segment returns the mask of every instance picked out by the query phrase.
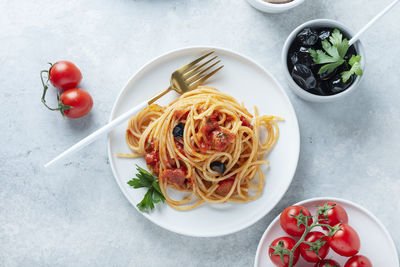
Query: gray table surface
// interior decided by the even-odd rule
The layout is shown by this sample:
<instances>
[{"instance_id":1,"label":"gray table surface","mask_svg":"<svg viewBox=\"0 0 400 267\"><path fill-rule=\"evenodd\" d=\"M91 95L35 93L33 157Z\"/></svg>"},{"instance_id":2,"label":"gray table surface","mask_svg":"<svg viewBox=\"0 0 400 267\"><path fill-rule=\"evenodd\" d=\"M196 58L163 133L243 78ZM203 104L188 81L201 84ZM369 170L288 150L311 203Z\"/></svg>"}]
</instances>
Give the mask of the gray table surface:
<instances>
[{"instance_id":1,"label":"gray table surface","mask_svg":"<svg viewBox=\"0 0 400 267\"><path fill-rule=\"evenodd\" d=\"M338 20L357 30L391 1L337 0L309 0L301 6L287 13L274 15L260 13L242 0L158 0L14 1L0 0L0 93L2 98L0 128L1 149L0 154L0 266L252 266L260 237L270 222L286 206L298 201L317 196L333 196L349 199L367 208L377 216L389 230L397 246L400 246L400 182L399 177L400 133L400 70L399 66L400 48L400 6L395 9L362 37L367 53L367 68L364 79L358 92L340 102L328 104L313 104L303 101L292 94L283 78L280 53L285 39L296 26L310 19L329 18ZM43 169L43 164L52 157L105 123L109 117L113 102L121 88L138 68L153 58L170 50L191 45L214 45L238 51L254 59L273 73L284 87L293 103L298 116L301 134L301 152L298 168L290 188L276 208L254 225L238 233L219 238L195 238L178 235L152 224L133 208L121 192L114 179L108 162L105 137L53 168ZM40 102L41 90L39 70L47 67L45 63L67 59L79 64L84 76L81 86L89 90L95 101L93 110L87 117L77 120L65 120L57 114L47 111Z\"/></svg>"}]
</instances>

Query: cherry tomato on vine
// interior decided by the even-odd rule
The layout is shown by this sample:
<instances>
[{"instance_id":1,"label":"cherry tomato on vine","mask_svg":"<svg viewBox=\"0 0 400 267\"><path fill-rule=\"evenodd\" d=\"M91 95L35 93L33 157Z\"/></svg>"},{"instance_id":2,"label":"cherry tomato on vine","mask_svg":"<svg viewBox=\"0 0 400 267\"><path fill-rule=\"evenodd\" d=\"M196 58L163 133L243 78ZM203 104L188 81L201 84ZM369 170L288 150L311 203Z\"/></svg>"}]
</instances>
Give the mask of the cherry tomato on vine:
<instances>
[{"instance_id":1,"label":"cherry tomato on vine","mask_svg":"<svg viewBox=\"0 0 400 267\"><path fill-rule=\"evenodd\" d=\"M304 207L300 206L289 206L281 213L280 218L280 224L283 230L287 233L292 236L300 236L304 233L305 229L305 225L304 225L300 225L299 226L298 221L303 221L306 225L306 222L308 226L312 224L313 220L309 211L309 210Z\"/></svg>"},{"instance_id":2,"label":"cherry tomato on vine","mask_svg":"<svg viewBox=\"0 0 400 267\"><path fill-rule=\"evenodd\" d=\"M325 259L327 260L318 261L320 262L316 263L314 267L341 267L339 263L331 259Z\"/></svg>"},{"instance_id":3,"label":"cherry tomato on vine","mask_svg":"<svg viewBox=\"0 0 400 267\"><path fill-rule=\"evenodd\" d=\"M361 255L357 255L352 257L346 262L344 267L372 267L372 263L371 262L367 257Z\"/></svg>"},{"instance_id":4,"label":"cherry tomato on vine","mask_svg":"<svg viewBox=\"0 0 400 267\"><path fill-rule=\"evenodd\" d=\"M82 78L82 74L77 66L71 62L67 61L59 61L50 67L49 72L49 79L53 86L60 89L64 90L73 88L77 87L80 82Z\"/></svg>"},{"instance_id":5,"label":"cherry tomato on vine","mask_svg":"<svg viewBox=\"0 0 400 267\"><path fill-rule=\"evenodd\" d=\"M337 253L342 256L350 257L355 255L359 252L360 248L360 240L358 235L356 231L350 226L343 223L341 223L335 226L338 230L331 236L328 237L328 242L330 247Z\"/></svg>"},{"instance_id":6,"label":"cherry tomato on vine","mask_svg":"<svg viewBox=\"0 0 400 267\"><path fill-rule=\"evenodd\" d=\"M64 91L59 98L63 105L71 107L70 108L62 110L67 117L72 118L79 118L85 116L91 109L93 105L93 100L89 93L79 88L75 88Z\"/></svg>"},{"instance_id":7,"label":"cherry tomato on vine","mask_svg":"<svg viewBox=\"0 0 400 267\"><path fill-rule=\"evenodd\" d=\"M268 254L271 260L276 266L281 267L287 267L289 266L290 254L290 250L296 245L296 241L293 239L289 237L280 237L276 239L270 244L270 246L268 252ZM299 254L300 254L299 248L297 248L294 252L293 262L293 266L296 264L299 258ZM283 263L281 256L283 257Z\"/></svg>"},{"instance_id":8,"label":"cherry tomato on vine","mask_svg":"<svg viewBox=\"0 0 400 267\"><path fill-rule=\"evenodd\" d=\"M329 251L328 237L324 234L320 232L316 231L312 232L309 232L306 236L304 240L304 241L308 243L301 243L299 247L301 256L307 261L310 262L317 262L323 259L328 255ZM317 252L318 250L318 256L316 252Z\"/></svg>"},{"instance_id":9,"label":"cherry tomato on vine","mask_svg":"<svg viewBox=\"0 0 400 267\"><path fill-rule=\"evenodd\" d=\"M327 203L326 203L322 206L318 207L320 213L323 213L317 217L319 218L317 219L325 219L319 223L323 224L327 224L331 226L334 226L341 222L347 224L348 222L348 216L345 210L340 204L333 202L329 202ZM329 229L326 227L322 227L323 229L328 231Z\"/></svg>"}]
</instances>

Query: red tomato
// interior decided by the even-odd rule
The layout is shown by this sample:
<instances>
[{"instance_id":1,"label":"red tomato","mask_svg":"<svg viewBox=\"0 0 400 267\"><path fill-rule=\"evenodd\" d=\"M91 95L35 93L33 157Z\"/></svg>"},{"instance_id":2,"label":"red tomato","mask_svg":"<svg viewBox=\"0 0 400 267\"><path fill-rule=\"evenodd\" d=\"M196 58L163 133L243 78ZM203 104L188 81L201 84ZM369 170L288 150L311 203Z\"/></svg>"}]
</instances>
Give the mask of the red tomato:
<instances>
[{"instance_id":1,"label":"red tomato","mask_svg":"<svg viewBox=\"0 0 400 267\"><path fill-rule=\"evenodd\" d=\"M314 267L340 267L340 264L337 262L331 259L326 259L328 260L323 260L318 262Z\"/></svg>"},{"instance_id":2,"label":"red tomato","mask_svg":"<svg viewBox=\"0 0 400 267\"><path fill-rule=\"evenodd\" d=\"M342 228L336 232L333 236L328 237L328 242L330 247L337 253L342 256L350 257L355 255L359 252L360 246L360 240L358 235L356 231L350 226L346 224L342 223L334 227L340 226L338 227Z\"/></svg>"},{"instance_id":3,"label":"red tomato","mask_svg":"<svg viewBox=\"0 0 400 267\"><path fill-rule=\"evenodd\" d=\"M287 233L292 236L300 236L304 233L305 229L304 225L297 226L297 219L293 217L292 216L292 215L297 216L302 212L302 216L301 214L300 217L305 216L311 216L311 213L305 208L301 206L289 206L281 213L280 218L280 224L283 230ZM307 221L307 226L311 225L313 221L311 217Z\"/></svg>"},{"instance_id":4,"label":"red tomato","mask_svg":"<svg viewBox=\"0 0 400 267\"><path fill-rule=\"evenodd\" d=\"M186 178L186 170L182 167L180 168L165 169L162 173L161 173L159 178L162 180L164 179L168 179L171 182L181 187L184 186Z\"/></svg>"},{"instance_id":5,"label":"red tomato","mask_svg":"<svg viewBox=\"0 0 400 267\"><path fill-rule=\"evenodd\" d=\"M334 226L341 222L347 224L348 222L348 216L344 208L340 205L334 202L329 202L324 205L325 206L319 207L319 210L326 211L326 217L322 214L317 218L322 219L327 219L320 222L322 224L327 224L331 226ZM328 231L328 227L322 227L323 229Z\"/></svg>"},{"instance_id":6,"label":"red tomato","mask_svg":"<svg viewBox=\"0 0 400 267\"><path fill-rule=\"evenodd\" d=\"M305 243L301 243L299 247L301 255L306 261L311 262L317 262L323 259L328 255L329 249L328 238L323 233L316 231L315 232L311 232L306 235L305 240L306 242L313 243L314 250L309 251L310 247L311 246ZM318 256L315 251L315 250L318 250ZM320 244L325 241L325 244Z\"/></svg>"},{"instance_id":7,"label":"red tomato","mask_svg":"<svg viewBox=\"0 0 400 267\"><path fill-rule=\"evenodd\" d=\"M229 193L234 183L235 178L228 178L224 180L223 180L218 183L219 184L216 190L215 191L218 195L225 196Z\"/></svg>"},{"instance_id":8,"label":"red tomato","mask_svg":"<svg viewBox=\"0 0 400 267\"><path fill-rule=\"evenodd\" d=\"M72 108L64 111L65 116L69 117L70 118L79 118L85 116L91 109L93 105L93 101L92 98L89 93L79 88L74 88L66 91L61 94L60 99L64 105L71 106Z\"/></svg>"},{"instance_id":9,"label":"red tomato","mask_svg":"<svg viewBox=\"0 0 400 267\"><path fill-rule=\"evenodd\" d=\"M296 241L289 237L282 237L275 239L270 245L268 252L268 254L271 260L276 266L283 267L288 267L289 265L290 256L286 253L285 254L285 249L291 250L295 245ZM299 258L299 254L300 252L298 247L294 252L293 261L293 266L296 264ZM282 262L280 255L283 255L283 258L284 262ZM275 255L271 255L274 253L279 253Z\"/></svg>"},{"instance_id":10,"label":"red tomato","mask_svg":"<svg viewBox=\"0 0 400 267\"><path fill-rule=\"evenodd\" d=\"M371 262L367 257L361 255L357 255L352 257L346 262L344 267L372 267L372 263Z\"/></svg>"},{"instance_id":11,"label":"red tomato","mask_svg":"<svg viewBox=\"0 0 400 267\"><path fill-rule=\"evenodd\" d=\"M235 136L234 134L229 131L224 129L219 129L221 130L216 130L211 133L211 137L212 147L216 150L221 152L226 150L227 147L234 142Z\"/></svg>"},{"instance_id":12,"label":"red tomato","mask_svg":"<svg viewBox=\"0 0 400 267\"><path fill-rule=\"evenodd\" d=\"M82 75L78 67L71 62L67 61L60 61L51 66L49 73L49 78L54 87L64 90L74 88L78 85L82 78Z\"/></svg>"},{"instance_id":13,"label":"red tomato","mask_svg":"<svg viewBox=\"0 0 400 267\"><path fill-rule=\"evenodd\" d=\"M158 161L159 163L159 155L158 151L152 151L154 152L147 153L145 154L145 158L146 164L151 165L155 165Z\"/></svg>"}]
</instances>

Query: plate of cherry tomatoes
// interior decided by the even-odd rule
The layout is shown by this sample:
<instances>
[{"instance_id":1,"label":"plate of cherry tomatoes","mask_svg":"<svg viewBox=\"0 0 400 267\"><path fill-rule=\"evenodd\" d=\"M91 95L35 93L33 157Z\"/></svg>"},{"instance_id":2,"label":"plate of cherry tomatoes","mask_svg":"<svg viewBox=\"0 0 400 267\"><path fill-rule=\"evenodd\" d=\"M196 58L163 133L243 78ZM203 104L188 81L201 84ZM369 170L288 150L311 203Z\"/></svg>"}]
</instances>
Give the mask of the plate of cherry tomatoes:
<instances>
[{"instance_id":1,"label":"plate of cherry tomatoes","mask_svg":"<svg viewBox=\"0 0 400 267\"><path fill-rule=\"evenodd\" d=\"M294 266L299 267L369 267L374 266L379 267L383 266L398 267L399 263L398 255L393 240L384 226L374 215L364 208L352 202L337 198L314 198L302 201L284 209L280 215L274 219L264 233L258 245L254 267L271 267L275 266L284 267Z\"/></svg>"}]
</instances>

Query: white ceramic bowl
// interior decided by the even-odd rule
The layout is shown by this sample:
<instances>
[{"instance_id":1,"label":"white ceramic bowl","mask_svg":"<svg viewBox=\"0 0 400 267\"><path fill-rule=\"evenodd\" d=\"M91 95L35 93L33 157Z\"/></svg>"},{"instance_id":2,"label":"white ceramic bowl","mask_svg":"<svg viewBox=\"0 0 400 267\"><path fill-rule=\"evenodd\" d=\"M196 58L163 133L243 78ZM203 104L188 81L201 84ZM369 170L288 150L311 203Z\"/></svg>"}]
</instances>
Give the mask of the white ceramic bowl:
<instances>
[{"instance_id":1,"label":"white ceramic bowl","mask_svg":"<svg viewBox=\"0 0 400 267\"><path fill-rule=\"evenodd\" d=\"M349 225L353 227L357 232L361 241L360 255L367 256L376 267L399 267L399 259L395 245L389 233L385 227L371 212L359 205L345 199L329 197L318 197L305 200L293 205L300 205L308 209L313 215L317 210L317 205L321 205L326 202L335 202L341 205L347 212L349 220ZM279 222L279 214L271 223L263 234L258 246L254 264L254 267L272 267L276 266L270 260L267 253L270 243L275 239L281 236L289 236L282 229ZM333 259L343 266L345 262L348 258L339 255L331 249L326 259ZM306 262L300 257L296 267L308 267L315 265ZM314 230L323 231L318 226Z\"/></svg>"},{"instance_id":2,"label":"white ceramic bowl","mask_svg":"<svg viewBox=\"0 0 400 267\"><path fill-rule=\"evenodd\" d=\"M284 12L293 8L299 5L305 1L303 0L294 0L291 2L282 4L270 3L263 0L247 0L249 4L253 6L255 8L261 11L269 13L279 13Z\"/></svg>"},{"instance_id":3,"label":"white ceramic bowl","mask_svg":"<svg viewBox=\"0 0 400 267\"><path fill-rule=\"evenodd\" d=\"M291 76L288 68L287 59L289 49L297 34L302 30L307 27L330 27L337 28L344 33L350 38L354 35L352 31L349 28L337 21L328 19L318 19L316 20L309 21L299 26L290 34L285 43L283 48L282 55L282 65L284 69L284 75L288 82L290 87L293 91L297 95L305 100L315 102L329 102L337 100L342 98L348 95L354 91L358 88L363 76L358 76L351 86L342 92L334 95L328 96L323 96L317 95L310 93L303 89L295 82ZM354 45L357 52L361 57L361 65L364 72L365 72L365 64L366 60L365 57L364 48L361 42L357 41Z\"/></svg>"}]
</instances>

